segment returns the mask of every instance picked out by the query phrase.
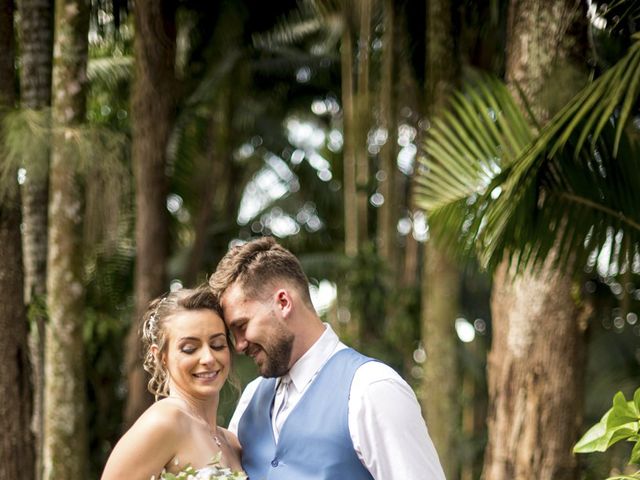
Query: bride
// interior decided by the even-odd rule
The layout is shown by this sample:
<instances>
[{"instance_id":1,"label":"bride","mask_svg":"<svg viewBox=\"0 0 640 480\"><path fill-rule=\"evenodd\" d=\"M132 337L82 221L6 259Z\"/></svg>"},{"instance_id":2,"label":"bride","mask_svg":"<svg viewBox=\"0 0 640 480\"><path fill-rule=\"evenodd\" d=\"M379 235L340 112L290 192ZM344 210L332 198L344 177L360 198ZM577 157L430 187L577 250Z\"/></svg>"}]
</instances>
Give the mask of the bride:
<instances>
[{"instance_id":1,"label":"bride","mask_svg":"<svg viewBox=\"0 0 640 480\"><path fill-rule=\"evenodd\" d=\"M208 465L216 455L221 455L221 464L235 471L241 471L241 448L235 435L217 425L217 411L220 391L228 377L231 365L229 334L221 317L221 311L216 297L208 289L195 290L183 289L153 300L144 316L143 337L146 353L144 368L152 375L147 388L157 397L165 397L148 408L115 446L104 469L101 480L141 480L158 479L164 470L176 474L189 465L202 474L211 469Z\"/></svg>"}]
</instances>

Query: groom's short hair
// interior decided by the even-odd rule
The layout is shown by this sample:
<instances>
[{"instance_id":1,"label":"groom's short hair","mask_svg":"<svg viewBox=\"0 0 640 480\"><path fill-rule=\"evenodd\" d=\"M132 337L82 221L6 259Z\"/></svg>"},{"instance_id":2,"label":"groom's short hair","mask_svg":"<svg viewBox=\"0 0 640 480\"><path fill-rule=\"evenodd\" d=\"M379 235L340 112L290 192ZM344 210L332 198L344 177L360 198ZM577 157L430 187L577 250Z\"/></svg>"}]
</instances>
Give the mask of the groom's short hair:
<instances>
[{"instance_id":1,"label":"groom's short hair","mask_svg":"<svg viewBox=\"0 0 640 480\"><path fill-rule=\"evenodd\" d=\"M237 282L242 288L247 297L261 298L265 292L264 287L271 286L278 280L283 280L292 285L297 289L303 300L309 307L313 308L309 292L309 282L298 259L291 252L280 245L271 237L261 237L249 242L231 248L219 263L215 271L209 280L209 285L216 295L220 298L230 286Z\"/></svg>"}]
</instances>

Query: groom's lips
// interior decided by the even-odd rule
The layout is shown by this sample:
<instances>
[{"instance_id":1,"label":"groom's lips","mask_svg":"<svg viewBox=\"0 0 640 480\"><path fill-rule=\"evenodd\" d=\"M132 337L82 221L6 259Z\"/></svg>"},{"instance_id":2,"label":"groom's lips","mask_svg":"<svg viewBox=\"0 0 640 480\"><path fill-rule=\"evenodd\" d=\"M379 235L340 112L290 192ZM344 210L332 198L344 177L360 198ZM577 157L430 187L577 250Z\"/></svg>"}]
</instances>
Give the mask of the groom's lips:
<instances>
[{"instance_id":1,"label":"groom's lips","mask_svg":"<svg viewBox=\"0 0 640 480\"><path fill-rule=\"evenodd\" d=\"M252 347L246 350L246 355L251 357L253 358L262 350L260 347L254 346L256 347Z\"/></svg>"}]
</instances>

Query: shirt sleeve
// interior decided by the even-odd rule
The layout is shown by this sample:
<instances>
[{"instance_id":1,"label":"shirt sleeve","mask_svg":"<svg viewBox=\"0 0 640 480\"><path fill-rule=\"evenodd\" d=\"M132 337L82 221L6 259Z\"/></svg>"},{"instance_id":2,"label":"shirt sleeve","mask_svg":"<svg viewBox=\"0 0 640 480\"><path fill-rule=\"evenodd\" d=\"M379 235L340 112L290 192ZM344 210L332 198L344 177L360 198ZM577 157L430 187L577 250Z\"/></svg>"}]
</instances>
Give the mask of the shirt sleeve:
<instances>
[{"instance_id":1,"label":"shirt sleeve","mask_svg":"<svg viewBox=\"0 0 640 480\"><path fill-rule=\"evenodd\" d=\"M245 411L254 395L262 377L258 377L249 383L245 388L238 403L227 428L231 432L238 437L238 427L240 419Z\"/></svg>"},{"instance_id":2,"label":"shirt sleeve","mask_svg":"<svg viewBox=\"0 0 640 480\"><path fill-rule=\"evenodd\" d=\"M361 461L376 480L404 480L408 479L445 480L445 476L439 461L437 453L431 440L416 397L412 389L393 369L379 362L368 362L358 369L353 379L349 404L349 428L354 447Z\"/></svg>"}]
</instances>

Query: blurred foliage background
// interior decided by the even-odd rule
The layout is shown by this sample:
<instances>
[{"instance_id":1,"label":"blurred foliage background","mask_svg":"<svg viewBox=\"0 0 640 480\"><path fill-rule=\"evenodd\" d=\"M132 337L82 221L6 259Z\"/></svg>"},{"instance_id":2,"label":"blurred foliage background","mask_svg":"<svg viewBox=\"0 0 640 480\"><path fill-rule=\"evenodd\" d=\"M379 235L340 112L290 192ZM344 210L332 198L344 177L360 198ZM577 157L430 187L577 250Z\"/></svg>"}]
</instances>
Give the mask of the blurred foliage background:
<instances>
[{"instance_id":1,"label":"blurred foliage background","mask_svg":"<svg viewBox=\"0 0 640 480\"><path fill-rule=\"evenodd\" d=\"M25 402L7 393L9 409L0 411L3 432L25 431L19 447L0 448L0 479L20 470L30 478L98 478L114 443L152 399L144 390L137 330L144 305L162 292L204 282L229 247L259 235L273 235L302 260L318 312L351 345L392 365L415 389L449 480L508 478L596 479L628 470L625 444L603 454L576 459L569 451L581 432L600 418L619 389L630 397L640 381L639 203L640 67L637 2L460 0L143 1L1 0L2 174L1 229L21 253L0 255L5 279L26 293L1 297L3 330L16 346L0 344L12 369L2 381L1 392L18 383L30 399L28 418L11 412ZM221 424L227 424L239 394L227 386L219 410ZM256 376L252 362L238 356L233 365L243 385ZM63 206L77 205L71 227L56 216L63 193ZM66 433L57 424L79 425ZM57 385L80 385L61 393Z\"/></svg>"}]
</instances>

